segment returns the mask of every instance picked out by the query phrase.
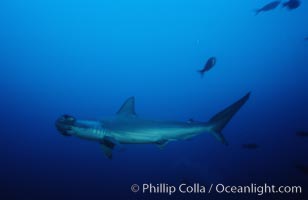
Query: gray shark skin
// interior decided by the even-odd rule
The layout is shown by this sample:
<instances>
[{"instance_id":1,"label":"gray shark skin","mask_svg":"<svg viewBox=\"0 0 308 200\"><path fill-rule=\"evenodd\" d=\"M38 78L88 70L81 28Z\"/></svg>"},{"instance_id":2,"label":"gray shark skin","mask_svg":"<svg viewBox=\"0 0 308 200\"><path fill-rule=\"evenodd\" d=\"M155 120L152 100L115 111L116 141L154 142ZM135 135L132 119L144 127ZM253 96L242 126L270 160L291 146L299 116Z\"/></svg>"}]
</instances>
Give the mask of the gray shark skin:
<instances>
[{"instance_id":1,"label":"gray shark skin","mask_svg":"<svg viewBox=\"0 0 308 200\"><path fill-rule=\"evenodd\" d=\"M155 144L162 148L170 141L185 140L206 132L211 134L222 143L227 145L227 142L221 132L222 130L234 115L245 103L248 99L251 93L247 93L246 95L214 116L207 122L200 122L192 121L188 122L166 121L159 121L142 119L135 114L135 101L134 97L128 98L123 104L115 116L102 120L95 121L93 120L78 120L74 117L69 115L63 115L57 119L55 123L56 127L61 134L65 136L75 136L80 138L99 142L106 156L110 159L112 158L112 151L117 144Z\"/></svg>"}]
</instances>

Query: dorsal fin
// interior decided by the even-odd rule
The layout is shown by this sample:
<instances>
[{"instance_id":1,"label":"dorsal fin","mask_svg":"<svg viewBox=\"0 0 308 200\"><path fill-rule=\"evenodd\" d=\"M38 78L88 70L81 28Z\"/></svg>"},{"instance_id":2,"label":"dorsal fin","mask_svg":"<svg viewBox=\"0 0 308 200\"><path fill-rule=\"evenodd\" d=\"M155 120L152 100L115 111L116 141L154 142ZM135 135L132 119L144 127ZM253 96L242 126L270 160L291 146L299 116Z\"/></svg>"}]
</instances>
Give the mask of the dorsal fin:
<instances>
[{"instance_id":1,"label":"dorsal fin","mask_svg":"<svg viewBox=\"0 0 308 200\"><path fill-rule=\"evenodd\" d=\"M132 95L132 97L128 98L122 105L116 114L118 115L129 116L136 116L135 109L135 99Z\"/></svg>"}]
</instances>

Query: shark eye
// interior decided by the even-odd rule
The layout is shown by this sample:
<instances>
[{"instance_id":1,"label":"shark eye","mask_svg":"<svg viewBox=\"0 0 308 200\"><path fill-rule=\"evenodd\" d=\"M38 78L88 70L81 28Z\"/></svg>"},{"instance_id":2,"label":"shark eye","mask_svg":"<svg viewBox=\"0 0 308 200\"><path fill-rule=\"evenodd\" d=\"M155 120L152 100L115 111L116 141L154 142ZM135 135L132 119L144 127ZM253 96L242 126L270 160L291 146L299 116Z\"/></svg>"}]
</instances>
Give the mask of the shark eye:
<instances>
[{"instance_id":1,"label":"shark eye","mask_svg":"<svg viewBox=\"0 0 308 200\"><path fill-rule=\"evenodd\" d=\"M76 120L75 118L69 115L65 114L64 116L63 114L63 118L65 121L69 121L72 122Z\"/></svg>"}]
</instances>

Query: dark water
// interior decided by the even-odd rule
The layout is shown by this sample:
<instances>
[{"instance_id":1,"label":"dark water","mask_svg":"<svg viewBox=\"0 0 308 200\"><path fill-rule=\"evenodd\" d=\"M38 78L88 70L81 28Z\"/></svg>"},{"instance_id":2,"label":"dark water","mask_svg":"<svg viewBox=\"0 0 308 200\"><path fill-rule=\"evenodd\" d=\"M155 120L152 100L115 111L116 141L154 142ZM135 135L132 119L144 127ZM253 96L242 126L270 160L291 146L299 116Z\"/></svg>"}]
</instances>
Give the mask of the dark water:
<instances>
[{"instance_id":1,"label":"dark water","mask_svg":"<svg viewBox=\"0 0 308 200\"><path fill-rule=\"evenodd\" d=\"M254 16L254 9L269 2L263 1L208 1L158 0L154 1L126 0L108 1L89 0L48 0L42 1L2 0L0 4L0 44L1 138L0 199L166 199L170 198L197 199L260 199L307 199L308 175L296 166L307 166L308 138L295 136L297 131L308 131L308 67L308 43L304 39L308 34L308 4L302 1L301 8L291 11L279 7L273 11ZM134 95L136 99L136 111L139 116L156 119L170 119L184 121L191 118L205 122L216 113L235 101L249 91L253 92L250 99L223 131L230 146L223 146L209 134L203 134L190 141L170 142L163 151L153 145L127 145L124 152L115 152L111 161L104 156L99 144L61 135L55 130L54 121L59 115L67 113L83 119L97 119L114 114L127 97ZM132 184L154 183L166 183L177 186L184 182L190 184L198 182L207 186L211 184L240 185L263 184L301 186L304 194L276 194L259 196L255 194L210 194L204 195L184 194L151 194L133 193L129 190ZM201 78L197 72L212 55L218 59L216 65ZM254 143L259 147L254 149L244 149L241 144Z\"/></svg>"}]
</instances>

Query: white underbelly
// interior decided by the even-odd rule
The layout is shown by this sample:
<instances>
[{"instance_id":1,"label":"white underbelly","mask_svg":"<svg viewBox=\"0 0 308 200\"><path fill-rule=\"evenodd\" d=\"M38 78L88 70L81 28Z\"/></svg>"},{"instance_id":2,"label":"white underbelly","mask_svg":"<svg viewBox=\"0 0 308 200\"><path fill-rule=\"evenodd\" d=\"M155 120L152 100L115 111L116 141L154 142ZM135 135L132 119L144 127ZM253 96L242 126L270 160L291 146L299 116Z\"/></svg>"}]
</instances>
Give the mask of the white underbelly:
<instances>
[{"instance_id":1,"label":"white underbelly","mask_svg":"<svg viewBox=\"0 0 308 200\"><path fill-rule=\"evenodd\" d=\"M190 138L196 136L196 135L201 133L203 130L199 128L186 130L188 129L172 129L168 128L170 129L152 129L140 130L132 132L124 131L126 132L115 132L110 134L113 138L121 143L155 143L164 140L181 140Z\"/></svg>"}]
</instances>

